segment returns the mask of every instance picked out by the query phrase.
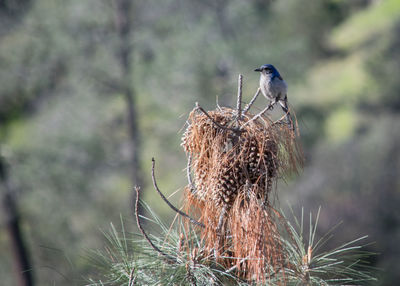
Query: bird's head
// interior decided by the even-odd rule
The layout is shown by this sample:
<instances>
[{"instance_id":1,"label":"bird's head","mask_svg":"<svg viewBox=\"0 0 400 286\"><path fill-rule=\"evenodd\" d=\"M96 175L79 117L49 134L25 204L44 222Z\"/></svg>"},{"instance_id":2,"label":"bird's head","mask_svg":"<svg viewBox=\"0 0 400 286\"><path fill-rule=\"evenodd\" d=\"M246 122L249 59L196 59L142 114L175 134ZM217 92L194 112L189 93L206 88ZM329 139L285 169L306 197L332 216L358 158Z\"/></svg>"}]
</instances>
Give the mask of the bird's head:
<instances>
[{"instance_id":1,"label":"bird's head","mask_svg":"<svg viewBox=\"0 0 400 286\"><path fill-rule=\"evenodd\" d=\"M268 76L272 78L278 77L278 78L282 80L282 78L280 74L276 68L271 64L265 64L260 67L254 70L255 71L259 72L263 75Z\"/></svg>"}]
</instances>

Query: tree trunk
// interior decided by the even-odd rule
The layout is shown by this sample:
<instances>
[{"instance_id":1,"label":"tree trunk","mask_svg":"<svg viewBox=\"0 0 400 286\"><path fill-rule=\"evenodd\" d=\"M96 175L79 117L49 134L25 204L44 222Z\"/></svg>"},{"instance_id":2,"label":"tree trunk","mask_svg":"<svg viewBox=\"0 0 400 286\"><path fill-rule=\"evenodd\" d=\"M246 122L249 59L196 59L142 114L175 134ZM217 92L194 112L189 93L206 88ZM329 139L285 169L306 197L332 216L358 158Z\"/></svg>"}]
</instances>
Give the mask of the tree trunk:
<instances>
[{"instance_id":1,"label":"tree trunk","mask_svg":"<svg viewBox=\"0 0 400 286\"><path fill-rule=\"evenodd\" d=\"M115 19L116 29L119 36L119 43L117 50L116 57L120 66L121 76L122 77L120 89L125 99L126 104L131 150L131 164L132 170L131 177L133 186L140 186L143 190L144 188L140 163L140 131L138 125L137 109L135 99L135 93L131 83L132 77L132 69L131 60L133 52L132 44L132 32L133 24L131 19L133 10L133 0L115 0ZM140 209L138 213L142 213Z\"/></svg>"},{"instance_id":2,"label":"tree trunk","mask_svg":"<svg viewBox=\"0 0 400 286\"><path fill-rule=\"evenodd\" d=\"M0 183L3 190L1 191L2 198L1 198L6 226L10 241L13 257L13 261L16 280L17 281L16 285L23 286L30 286L34 285L32 265L29 256L27 247L23 238L23 234L21 228L21 220L16 199L15 194L10 184L4 160L0 156Z\"/></svg>"}]
</instances>

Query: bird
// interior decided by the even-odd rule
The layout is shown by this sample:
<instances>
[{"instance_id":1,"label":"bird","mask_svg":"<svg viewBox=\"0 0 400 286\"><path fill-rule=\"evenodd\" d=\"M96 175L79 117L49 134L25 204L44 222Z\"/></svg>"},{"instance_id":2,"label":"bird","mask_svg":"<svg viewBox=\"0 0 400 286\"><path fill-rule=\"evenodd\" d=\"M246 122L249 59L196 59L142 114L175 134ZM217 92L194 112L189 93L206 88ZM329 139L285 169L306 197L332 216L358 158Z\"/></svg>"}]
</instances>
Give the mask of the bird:
<instances>
[{"instance_id":1,"label":"bird","mask_svg":"<svg viewBox=\"0 0 400 286\"><path fill-rule=\"evenodd\" d=\"M271 107L278 102L286 115L286 121L289 126L294 130L294 126L291 118L288 106L287 91L287 84L280 74L278 70L271 64L265 64L255 69L256 72L260 72L260 88L261 92L270 102Z\"/></svg>"}]
</instances>

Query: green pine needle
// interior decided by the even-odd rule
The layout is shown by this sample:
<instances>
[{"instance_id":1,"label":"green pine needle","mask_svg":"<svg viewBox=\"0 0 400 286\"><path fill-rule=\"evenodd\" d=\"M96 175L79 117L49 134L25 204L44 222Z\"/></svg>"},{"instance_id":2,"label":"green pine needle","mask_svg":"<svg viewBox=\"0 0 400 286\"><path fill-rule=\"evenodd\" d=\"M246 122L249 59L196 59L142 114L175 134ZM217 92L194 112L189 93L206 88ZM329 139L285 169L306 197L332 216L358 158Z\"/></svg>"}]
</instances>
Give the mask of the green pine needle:
<instances>
[{"instance_id":1,"label":"green pine needle","mask_svg":"<svg viewBox=\"0 0 400 286\"><path fill-rule=\"evenodd\" d=\"M152 242L162 251L175 259L175 263L168 262L145 241L139 234L127 233L124 228L124 223L121 217L121 231L117 231L112 223L109 232L103 232L106 239L106 245L103 251L97 250L91 251L88 257L93 265L97 266L98 279L90 278L87 285L219 285L238 285L245 286L256 285L252 282L245 281L235 276L235 271L224 269L210 257L204 257L204 246L195 229L185 229L184 222L179 220L169 228L146 203L141 203L151 216L140 218L154 225L160 230L160 235L150 235ZM325 244L333 237L332 233L336 226L324 236L318 239L317 232L320 208L314 221L310 213L308 241L304 239L304 212L302 208L300 220L293 215L295 225L286 220L289 234L281 238L286 254L287 260L284 268L275 273L273 268L267 270L266 285L282 285L282 280L287 285L367 285L377 280L373 275L373 269L366 264L364 260L373 254L362 250L365 245L360 243L368 238L365 236L355 239L329 251L320 251ZM184 248L180 237L184 237Z\"/></svg>"}]
</instances>

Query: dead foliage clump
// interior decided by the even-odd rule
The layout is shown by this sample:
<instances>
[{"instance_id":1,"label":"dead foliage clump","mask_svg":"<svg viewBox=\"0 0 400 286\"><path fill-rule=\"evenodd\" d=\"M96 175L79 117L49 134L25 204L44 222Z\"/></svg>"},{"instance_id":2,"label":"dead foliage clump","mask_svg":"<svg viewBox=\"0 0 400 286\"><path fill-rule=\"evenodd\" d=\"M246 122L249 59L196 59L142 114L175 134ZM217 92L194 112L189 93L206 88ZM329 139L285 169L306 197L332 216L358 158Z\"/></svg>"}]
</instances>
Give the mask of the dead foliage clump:
<instances>
[{"instance_id":1,"label":"dead foliage clump","mask_svg":"<svg viewBox=\"0 0 400 286\"><path fill-rule=\"evenodd\" d=\"M280 121L274 122L263 112L255 116L248 113L241 114L240 109L222 108L207 112L197 106L189 115L188 125L182 139L182 145L189 158L189 183L185 193L185 207L187 211L198 216L198 221L204 225L201 234L206 246L206 250L225 268L236 272L241 277L248 280L262 281L282 269L285 257L280 237L281 225L278 212L272 207L271 200L278 179L297 171L302 166L302 155L293 129Z\"/></svg>"}]
</instances>

